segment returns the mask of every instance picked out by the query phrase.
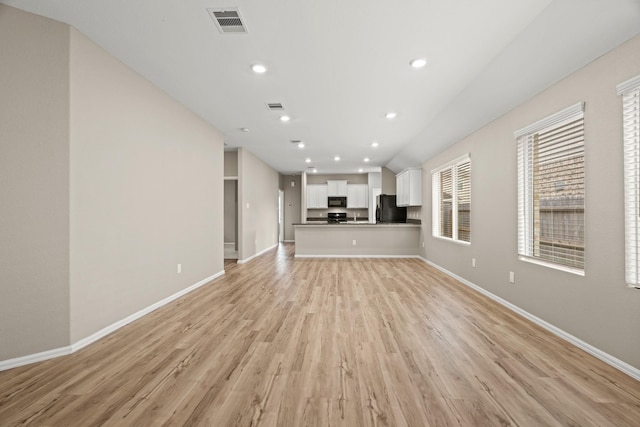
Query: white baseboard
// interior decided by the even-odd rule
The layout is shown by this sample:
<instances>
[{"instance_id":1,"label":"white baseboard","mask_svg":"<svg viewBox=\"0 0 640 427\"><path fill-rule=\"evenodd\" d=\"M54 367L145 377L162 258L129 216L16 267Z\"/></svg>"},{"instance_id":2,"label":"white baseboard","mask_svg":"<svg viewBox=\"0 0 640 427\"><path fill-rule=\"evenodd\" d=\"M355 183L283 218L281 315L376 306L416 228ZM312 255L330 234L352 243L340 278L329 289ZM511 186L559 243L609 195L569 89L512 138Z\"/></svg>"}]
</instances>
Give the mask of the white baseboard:
<instances>
[{"instance_id":1,"label":"white baseboard","mask_svg":"<svg viewBox=\"0 0 640 427\"><path fill-rule=\"evenodd\" d=\"M108 326L87 337L80 340L68 346L16 358L3 361L0 361L0 371L6 370L70 354L79 350L95 342L122 327L165 305L208 283L224 274L223 270L196 283L184 289L133 314Z\"/></svg>"},{"instance_id":2,"label":"white baseboard","mask_svg":"<svg viewBox=\"0 0 640 427\"><path fill-rule=\"evenodd\" d=\"M38 353L7 360L3 361L0 361L0 371L6 370L26 365L47 360L58 357L71 354L72 352L71 346L66 346Z\"/></svg>"},{"instance_id":3,"label":"white baseboard","mask_svg":"<svg viewBox=\"0 0 640 427\"><path fill-rule=\"evenodd\" d=\"M277 243L247 258L240 260L238 260L237 264L242 264L246 263L259 256L277 247L279 243Z\"/></svg>"},{"instance_id":4,"label":"white baseboard","mask_svg":"<svg viewBox=\"0 0 640 427\"><path fill-rule=\"evenodd\" d=\"M295 243L295 240L284 240L283 243Z\"/></svg>"},{"instance_id":5,"label":"white baseboard","mask_svg":"<svg viewBox=\"0 0 640 427\"><path fill-rule=\"evenodd\" d=\"M466 285L534 323L579 348L635 379L640 381L640 369L633 366L607 353L555 326L536 316L513 304L479 286L420 256L424 262Z\"/></svg>"},{"instance_id":6,"label":"white baseboard","mask_svg":"<svg viewBox=\"0 0 640 427\"><path fill-rule=\"evenodd\" d=\"M421 258L417 255L366 255L358 254L336 255L329 254L323 255L303 255L295 254L294 257L297 258L395 258L410 259Z\"/></svg>"},{"instance_id":7,"label":"white baseboard","mask_svg":"<svg viewBox=\"0 0 640 427\"><path fill-rule=\"evenodd\" d=\"M131 315L106 327L87 337L71 345L72 351L73 352L77 351L115 331L116 330L134 321L159 308L187 294L224 274L224 270L197 282L197 283L186 288Z\"/></svg>"}]
</instances>

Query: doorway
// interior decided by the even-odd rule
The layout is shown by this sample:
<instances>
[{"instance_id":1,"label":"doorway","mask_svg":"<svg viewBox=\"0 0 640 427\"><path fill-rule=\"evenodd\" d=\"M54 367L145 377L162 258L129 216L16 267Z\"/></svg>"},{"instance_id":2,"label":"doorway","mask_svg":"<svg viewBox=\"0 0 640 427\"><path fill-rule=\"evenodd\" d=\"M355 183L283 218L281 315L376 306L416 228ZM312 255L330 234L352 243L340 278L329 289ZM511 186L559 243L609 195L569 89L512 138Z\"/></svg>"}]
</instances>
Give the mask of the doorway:
<instances>
[{"instance_id":1,"label":"doorway","mask_svg":"<svg viewBox=\"0 0 640 427\"><path fill-rule=\"evenodd\" d=\"M224 259L238 259L238 180L225 178L224 183Z\"/></svg>"},{"instance_id":2,"label":"doorway","mask_svg":"<svg viewBox=\"0 0 640 427\"><path fill-rule=\"evenodd\" d=\"M284 240L284 191L279 189L278 194L278 243L282 243Z\"/></svg>"}]
</instances>

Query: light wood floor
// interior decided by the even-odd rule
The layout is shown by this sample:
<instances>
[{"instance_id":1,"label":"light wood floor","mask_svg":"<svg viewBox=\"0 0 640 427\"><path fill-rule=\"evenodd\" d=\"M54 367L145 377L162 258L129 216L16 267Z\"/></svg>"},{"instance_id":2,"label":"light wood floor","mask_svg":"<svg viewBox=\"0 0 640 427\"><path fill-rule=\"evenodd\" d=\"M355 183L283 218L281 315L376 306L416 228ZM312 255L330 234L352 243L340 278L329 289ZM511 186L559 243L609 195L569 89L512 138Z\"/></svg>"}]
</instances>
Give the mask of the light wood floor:
<instances>
[{"instance_id":1,"label":"light wood floor","mask_svg":"<svg viewBox=\"0 0 640 427\"><path fill-rule=\"evenodd\" d=\"M123 328L100 341L72 355L0 373L0 425L73 426L109 425L118 426L168 425L173 426L444 426L448 425L477 426L517 425L522 426L640 426L640 383L597 360L415 259L293 259L293 245L283 245L244 265L230 265L225 276Z\"/></svg>"}]
</instances>

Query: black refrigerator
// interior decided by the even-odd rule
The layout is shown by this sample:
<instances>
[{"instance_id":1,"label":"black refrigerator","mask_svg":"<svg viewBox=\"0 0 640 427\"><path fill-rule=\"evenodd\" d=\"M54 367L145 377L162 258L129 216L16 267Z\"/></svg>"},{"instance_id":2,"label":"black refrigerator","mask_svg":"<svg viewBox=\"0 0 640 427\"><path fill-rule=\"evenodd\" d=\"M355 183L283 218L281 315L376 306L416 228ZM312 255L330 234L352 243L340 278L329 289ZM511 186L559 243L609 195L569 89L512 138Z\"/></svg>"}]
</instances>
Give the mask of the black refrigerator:
<instances>
[{"instance_id":1,"label":"black refrigerator","mask_svg":"<svg viewBox=\"0 0 640 427\"><path fill-rule=\"evenodd\" d=\"M376 218L376 222L381 223L406 223L407 214L406 211L406 207L400 207L396 206L396 195L390 195L382 194L377 197Z\"/></svg>"}]
</instances>

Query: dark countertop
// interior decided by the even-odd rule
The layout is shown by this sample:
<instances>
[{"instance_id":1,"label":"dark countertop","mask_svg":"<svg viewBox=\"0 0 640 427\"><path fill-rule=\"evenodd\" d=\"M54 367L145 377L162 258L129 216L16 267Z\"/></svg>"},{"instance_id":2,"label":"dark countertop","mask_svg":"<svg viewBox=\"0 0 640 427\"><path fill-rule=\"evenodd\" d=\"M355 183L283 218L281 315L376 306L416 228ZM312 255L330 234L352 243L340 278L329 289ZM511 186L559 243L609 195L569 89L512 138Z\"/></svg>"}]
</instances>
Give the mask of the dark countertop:
<instances>
[{"instance_id":1,"label":"dark countertop","mask_svg":"<svg viewBox=\"0 0 640 427\"><path fill-rule=\"evenodd\" d=\"M291 225L310 225L327 224L327 217L308 217L306 223L295 223ZM401 223L377 223L373 224L368 221L368 218L364 218L360 217L355 221L349 219L346 224L367 225L382 225L403 224ZM418 219L407 218L406 224L420 225L422 220ZM328 225L344 225L344 223L340 224L332 223Z\"/></svg>"},{"instance_id":2,"label":"dark countertop","mask_svg":"<svg viewBox=\"0 0 640 427\"><path fill-rule=\"evenodd\" d=\"M330 223L319 221L311 221L306 223L296 223L292 224L293 226L314 227L347 227L351 226L362 227L368 226L375 227L419 227L422 225L419 223L371 223L364 221L358 221L354 222L352 221L344 223Z\"/></svg>"}]
</instances>

